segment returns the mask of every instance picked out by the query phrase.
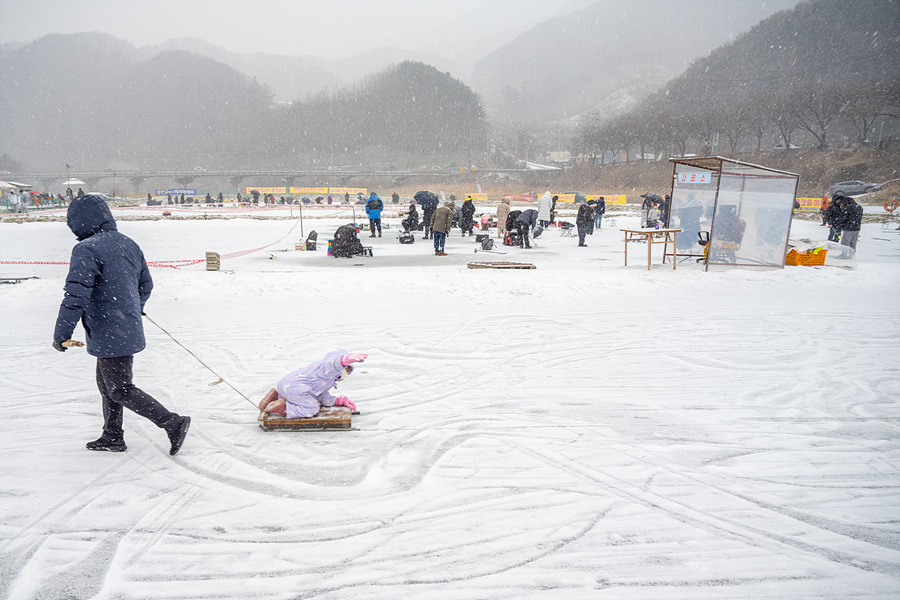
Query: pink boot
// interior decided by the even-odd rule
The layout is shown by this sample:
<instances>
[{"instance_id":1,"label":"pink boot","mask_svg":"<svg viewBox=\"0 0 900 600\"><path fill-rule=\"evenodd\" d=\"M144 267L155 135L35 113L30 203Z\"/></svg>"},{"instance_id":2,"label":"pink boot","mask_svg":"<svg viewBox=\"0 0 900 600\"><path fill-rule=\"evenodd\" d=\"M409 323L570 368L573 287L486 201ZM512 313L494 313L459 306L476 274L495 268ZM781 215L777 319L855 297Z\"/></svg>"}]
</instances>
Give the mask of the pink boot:
<instances>
[{"instance_id":1,"label":"pink boot","mask_svg":"<svg viewBox=\"0 0 900 600\"><path fill-rule=\"evenodd\" d=\"M264 410L266 406L274 400L278 399L278 393L276 389L272 388L265 395L261 401L259 402L258 407L260 410Z\"/></svg>"},{"instance_id":2,"label":"pink boot","mask_svg":"<svg viewBox=\"0 0 900 600\"><path fill-rule=\"evenodd\" d=\"M262 410L267 413L274 414L280 414L285 417L286 413L286 401L282 398L277 398L273 400L266 406Z\"/></svg>"}]
</instances>

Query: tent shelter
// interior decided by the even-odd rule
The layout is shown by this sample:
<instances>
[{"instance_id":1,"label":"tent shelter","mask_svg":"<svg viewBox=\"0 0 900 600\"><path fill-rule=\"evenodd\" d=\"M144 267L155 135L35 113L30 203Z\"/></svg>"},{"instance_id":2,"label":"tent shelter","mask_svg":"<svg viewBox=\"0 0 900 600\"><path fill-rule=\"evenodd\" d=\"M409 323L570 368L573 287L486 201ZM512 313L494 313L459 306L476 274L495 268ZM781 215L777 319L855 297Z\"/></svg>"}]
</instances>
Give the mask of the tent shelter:
<instances>
[{"instance_id":1,"label":"tent shelter","mask_svg":"<svg viewBox=\"0 0 900 600\"><path fill-rule=\"evenodd\" d=\"M799 175L722 157L713 157L669 159L673 164L672 198L668 226L684 230L677 237L676 257L704 257L704 248L699 241L709 236L706 270L713 266L746 266L783 267L787 247Z\"/></svg>"}]
</instances>

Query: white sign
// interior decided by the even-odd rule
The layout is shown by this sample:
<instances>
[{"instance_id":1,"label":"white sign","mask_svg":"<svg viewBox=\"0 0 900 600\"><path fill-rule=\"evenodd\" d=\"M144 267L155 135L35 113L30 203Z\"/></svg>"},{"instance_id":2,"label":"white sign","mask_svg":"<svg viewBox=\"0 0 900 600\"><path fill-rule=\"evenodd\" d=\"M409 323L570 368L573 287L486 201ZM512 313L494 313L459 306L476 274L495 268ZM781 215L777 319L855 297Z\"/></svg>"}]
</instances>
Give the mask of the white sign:
<instances>
[{"instance_id":1,"label":"white sign","mask_svg":"<svg viewBox=\"0 0 900 600\"><path fill-rule=\"evenodd\" d=\"M710 176L710 172L685 172L677 174L677 179L678 183L698 183L703 184L710 183L711 179Z\"/></svg>"}]
</instances>

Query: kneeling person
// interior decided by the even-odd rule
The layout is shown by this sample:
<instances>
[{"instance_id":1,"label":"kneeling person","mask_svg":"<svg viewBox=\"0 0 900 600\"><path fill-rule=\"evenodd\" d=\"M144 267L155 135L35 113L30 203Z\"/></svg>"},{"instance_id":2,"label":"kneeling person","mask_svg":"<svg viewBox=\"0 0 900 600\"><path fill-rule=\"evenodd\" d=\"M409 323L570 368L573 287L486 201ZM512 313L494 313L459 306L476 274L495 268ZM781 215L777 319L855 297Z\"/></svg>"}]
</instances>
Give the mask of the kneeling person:
<instances>
[{"instance_id":1,"label":"kneeling person","mask_svg":"<svg viewBox=\"0 0 900 600\"><path fill-rule=\"evenodd\" d=\"M334 396L329 392L339 381L343 381L353 370L353 363L362 362L368 357L366 353L348 353L341 349L336 349L325 356L322 360L292 372L282 378L277 385L278 398L258 407L265 412L284 415L288 419L310 418L317 415L322 407L347 406L352 411L356 410L356 405L345 396Z\"/></svg>"}]
</instances>

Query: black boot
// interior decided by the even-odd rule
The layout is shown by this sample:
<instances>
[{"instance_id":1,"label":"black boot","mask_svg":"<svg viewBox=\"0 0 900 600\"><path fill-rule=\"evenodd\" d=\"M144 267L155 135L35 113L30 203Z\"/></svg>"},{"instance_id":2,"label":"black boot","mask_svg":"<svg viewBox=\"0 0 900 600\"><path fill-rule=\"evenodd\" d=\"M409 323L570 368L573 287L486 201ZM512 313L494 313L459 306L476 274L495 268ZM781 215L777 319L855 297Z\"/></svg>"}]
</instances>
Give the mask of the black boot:
<instances>
[{"instance_id":1,"label":"black boot","mask_svg":"<svg viewBox=\"0 0 900 600\"><path fill-rule=\"evenodd\" d=\"M167 432L170 443L170 455L175 455L180 449L186 436L190 424L191 418L187 416L183 417L179 416L174 418L172 425L167 422L164 427Z\"/></svg>"},{"instance_id":2,"label":"black boot","mask_svg":"<svg viewBox=\"0 0 900 600\"><path fill-rule=\"evenodd\" d=\"M86 444L87 449L95 451L122 452L128 450L123 438L109 438L104 435L99 438Z\"/></svg>"}]
</instances>

